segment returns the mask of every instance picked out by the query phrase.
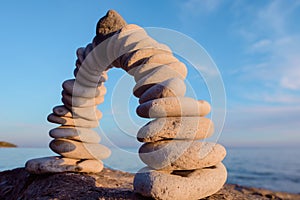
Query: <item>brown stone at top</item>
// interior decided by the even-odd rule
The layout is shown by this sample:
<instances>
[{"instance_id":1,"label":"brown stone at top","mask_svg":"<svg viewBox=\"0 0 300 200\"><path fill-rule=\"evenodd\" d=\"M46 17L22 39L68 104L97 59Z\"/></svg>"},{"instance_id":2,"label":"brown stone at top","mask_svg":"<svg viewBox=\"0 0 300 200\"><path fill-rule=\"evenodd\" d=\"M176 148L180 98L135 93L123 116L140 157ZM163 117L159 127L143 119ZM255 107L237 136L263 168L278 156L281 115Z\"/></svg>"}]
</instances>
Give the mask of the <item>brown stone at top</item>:
<instances>
[{"instance_id":1,"label":"brown stone at top","mask_svg":"<svg viewBox=\"0 0 300 200\"><path fill-rule=\"evenodd\" d=\"M113 10L109 10L106 15L99 20L96 27L96 35L95 40L97 41L97 45L98 44L115 33L127 24L125 20L115 11Z\"/></svg>"}]
</instances>

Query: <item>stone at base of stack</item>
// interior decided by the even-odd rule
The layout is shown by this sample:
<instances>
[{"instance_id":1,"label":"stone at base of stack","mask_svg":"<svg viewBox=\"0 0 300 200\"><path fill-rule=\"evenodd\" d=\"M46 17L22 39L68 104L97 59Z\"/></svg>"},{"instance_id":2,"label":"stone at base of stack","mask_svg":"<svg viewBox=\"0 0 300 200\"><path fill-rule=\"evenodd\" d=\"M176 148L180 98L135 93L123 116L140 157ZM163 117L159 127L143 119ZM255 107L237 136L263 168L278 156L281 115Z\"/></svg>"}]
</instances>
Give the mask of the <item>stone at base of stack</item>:
<instances>
[{"instance_id":1,"label":"stone at base of stack","mask_svg":"<svg viewBox=\"0 0 300 200\"><path fill-rule=\"evenodd\" d=\"M152 197L155 199L173 200L192 199L198 199L206 197L211 195L215 193L222 188L226 180L227 176L227 172L225 167L221 162L218 165L211 167L200 169L180 171L160 171L154 170L150 168L144 168L139 171L135 176L134 181L134 188L135 192L139 193L144 196L148 197Z\"/></svg>"}]
</instances>

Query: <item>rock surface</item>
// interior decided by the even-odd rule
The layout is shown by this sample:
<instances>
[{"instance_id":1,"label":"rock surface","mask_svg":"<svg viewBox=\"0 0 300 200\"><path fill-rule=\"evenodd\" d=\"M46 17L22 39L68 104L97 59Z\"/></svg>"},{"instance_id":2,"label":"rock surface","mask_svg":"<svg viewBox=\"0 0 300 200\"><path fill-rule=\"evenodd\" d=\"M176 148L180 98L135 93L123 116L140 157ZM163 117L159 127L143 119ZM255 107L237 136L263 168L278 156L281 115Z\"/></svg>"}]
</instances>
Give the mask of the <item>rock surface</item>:
<instances>
[{"instance_id":1,"label":"rock surface","mask_svg":"<svg viewBox=\"0 0 300 200\"><path fill-rule=\"evenodd\" d=\"M216 166L211 168L197 169L198 170L175 171L161 171L151 170L150 168L146 167L142 169L135 175L134 182L134 191L139 193L147 197L152 197L156 199L169 200L193 200L203 198L211 195L215 193L220 190L223 186L227 178L227 172L225 166L220 163Z\"/></svg>"},{"instance_id":2,"label":"rock surface","mask_svg":"<svg viewBox=\"0 0 300 200\"><path fill-rule=\"evenodd\" d=\"M17 147L17 145L10 143L2 141L0 141L0 148L4 148L13 147Z\"/></svg>"},{"instance_id":3,"label":"rock surface","mask_svg":"<svg viewBox=\"0 0 300 200\"><path fill-rule=\"evenodd\" d=\"M112 200L147 199L134 193L132 184L134 175L132 174L105 168L102 172L94 174L78 173L63 173L43 175L30 175L23 167L9 171L0 172L0 199L6 200L25 199L91 199L89 200L104 199ZM204 199L209 200L250 200L270 200L268 199L278 200L282 199L289 200L300 200L300 194L293 194L254 188L244 187L238 185L226 184L218 193Z\"/></svg>"}]
</instances>

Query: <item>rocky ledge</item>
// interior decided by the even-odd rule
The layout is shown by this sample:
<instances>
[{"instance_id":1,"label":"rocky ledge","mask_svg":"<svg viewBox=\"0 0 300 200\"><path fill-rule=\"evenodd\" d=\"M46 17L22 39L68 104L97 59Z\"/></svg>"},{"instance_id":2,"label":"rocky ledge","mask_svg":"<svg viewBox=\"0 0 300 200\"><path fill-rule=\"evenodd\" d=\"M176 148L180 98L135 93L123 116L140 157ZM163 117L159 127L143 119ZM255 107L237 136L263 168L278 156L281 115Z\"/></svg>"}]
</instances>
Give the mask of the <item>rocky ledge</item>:
<instances>
[{"instance_id":1,"label":"rocky ledge","mask_svg":"<svg viewBox=\"0 0 300 200\"><path fill-rule=\"evenodd\" d=\"M13 147L17 147L17 145L10 143L2 141L0 141L0 148L6 148Z\"/></svg>"},{"instance_id":2,"label":"rocky ledge","mask_svg":"<svg viewBox=\"0 0 300 200\"><path fill-rule=\"evenodd\" d=\"M95 199L147 199L134 193L132 184L134 176L133 174L105 168L102 172L94 174L80 173L62 173L43 175L31 175L23 168L18 168L12 170L0 172L0 199L6 200L23 199ZM234 199L245 200L258 200L273 199L300 200L300 194L292 194L261 189L245 187L231 184L226 184L219 192L205 199L208 200L230 200Z\"/></svg>"}]
</instances>

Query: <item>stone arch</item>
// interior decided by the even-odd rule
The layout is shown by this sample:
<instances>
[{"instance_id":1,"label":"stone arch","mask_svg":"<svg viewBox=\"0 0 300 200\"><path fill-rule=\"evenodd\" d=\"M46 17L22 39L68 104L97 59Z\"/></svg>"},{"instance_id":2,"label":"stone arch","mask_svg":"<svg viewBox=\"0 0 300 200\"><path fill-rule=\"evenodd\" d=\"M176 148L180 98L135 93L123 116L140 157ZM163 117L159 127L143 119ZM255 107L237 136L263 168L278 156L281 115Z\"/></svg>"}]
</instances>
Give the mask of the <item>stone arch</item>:
<instances>
[{"instance_id":1,"label":"stone arch","mask_svg":"<svg viewBox=\"0 0 300 200\"><path fill-rule=\"evenodd\" d=\"M107 71L113 67L122 68L137 81L132 93L139 98L140 104L137 108L137 114L141 117L155 119L141 128L138 133L137 137L140 142L144 142L139 151L141 160L153 169L168 171L175 171L163 175L154 171L142 169L141 173L136 175L134 186L136 191L144 195L161 198L159 191L154 191L150 176L158 176L163 185L169 178L181 184L187 181L182 177L191 176L199 176L191 172L177 173L177 170L203 170L202 175L211 176L211 183L218 176L218 183L211 186L206 186L205 192L199 196L195 192L191 192L191 198L201 198L217 191L224 183L226 179L226 170L221 163L227 151L220 145L197 142L193 141L209 137L213 132L213 124L209 119L202 117L210 113L210 105L204 100L199 101L185 96L186 87L184 81L187 74L187 67L175 57L169 47L156 41L149 36L143 28L133 24L127 24L119 14L114 11L109 11L97 24L96 35L91 43L84 48L79 48L76 53L77 57L74 73L75 79L67 80L63 84L62 101L64 105L53 107L53 113L48 116L48 121L62 126L51 130L49 134L55 139L50 143L50 148L62 157L50 157L31 160L26 163L26 169L32 173L67 172L99 172L104 168L101 160L110 156L110 150L99 143L100 139L92 129L98 126L103 113L97 109L97 105L103 102L106 91L104 83L107 79ZM174 192L176 198L181 198L181 194ZM203 178L197 184L203 186ZM197 155L201 151L201 156ZM175 184L175 188L179 186Z\"/></svg>"}]
</instances>

